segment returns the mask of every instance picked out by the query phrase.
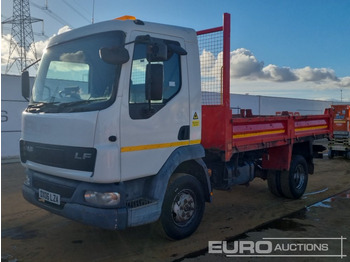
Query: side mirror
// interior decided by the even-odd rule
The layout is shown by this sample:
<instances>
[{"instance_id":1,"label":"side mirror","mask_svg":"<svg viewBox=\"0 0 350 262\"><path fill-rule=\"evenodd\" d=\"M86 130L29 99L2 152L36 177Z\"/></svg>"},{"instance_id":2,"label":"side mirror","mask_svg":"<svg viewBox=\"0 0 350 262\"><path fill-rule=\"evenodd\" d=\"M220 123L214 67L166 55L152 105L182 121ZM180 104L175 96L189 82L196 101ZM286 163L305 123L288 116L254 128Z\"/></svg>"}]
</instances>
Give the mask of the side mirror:
<instances>
[{"instance_id":1,"label":"side mirror","mask_svg":"<svg viewBox=\"0 0 350 262\"><path fill-rule=\"evenodd\" d=\"M22 72L21 81L22 96L28 101L29 101L30 93L30 85L29 72L25 70L25 71Z\"/></svg>"},{"instance_id":2,"label":"side mirror","mask_svg":"<svg viewBox=\"0 0 350 262\"><path fill-rule=\"evenodd\" d=\"M99 50L99 55L101 59L105 62L109 64L116 65L122 64L126 63L129 59L129 54L126 48L117 46L118 47L113 47L107 48L109 47L104 47Z\"/></svg>"},{"instance_id":3,"label":"side mirror","mask_svg":"<svg viewBox=\"0 0 350 262\"><path fill-rule=\"evenodd\" d=\"M163 65L161 64L147 64L146 69L146 86L145 90L146 92L145 97L146 95L146 100L162 100L163 94Z\"/></svg>"},{"instance_id":4,"label":"side mirror","mask_svg":"<svg viewBox=\"0 0 350 262\"><path fill-rule=\"evenodd\" d=\"M168 47L170 50L171 51L181 56L186 55L187 55L187 51L179 45L176 45L171 43L167 45L169 46Z\"/></svg>"},{"instance_id":5,"label":"side mirror","mask_svg":"<svg viewBox=\"0 0 350 262\"><path fill-rule=\"evenodd\" d=\"M166 44L161 41L156 41L149 44L147 50L147 58L148 62L157 62L164 61L168 60L168 49Z\"/></svg>"}]
</instances>

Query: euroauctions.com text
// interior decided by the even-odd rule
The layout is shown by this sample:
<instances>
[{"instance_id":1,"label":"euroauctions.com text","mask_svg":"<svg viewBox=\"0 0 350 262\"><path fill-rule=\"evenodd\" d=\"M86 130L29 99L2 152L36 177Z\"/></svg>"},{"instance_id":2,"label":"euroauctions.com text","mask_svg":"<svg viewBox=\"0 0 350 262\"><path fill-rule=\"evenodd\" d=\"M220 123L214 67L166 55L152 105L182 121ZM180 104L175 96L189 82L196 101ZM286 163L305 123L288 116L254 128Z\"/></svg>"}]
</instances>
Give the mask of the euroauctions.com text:
<instances>
[{"instance_id":1,"label":"euroauctions.com text","mask_svg":"<svg viewBox=\"0 0 350 262\"><path fill-rule=\"evenodd\" d=\"M208 254L223 254L227 257L327 257L344 258L348 256L343 251L344 242L347 238L341 237L336 238L262 238L262 240L254 241L243 240L230 242L224 241L208 241Z\"/></svg>"}]
</instances>

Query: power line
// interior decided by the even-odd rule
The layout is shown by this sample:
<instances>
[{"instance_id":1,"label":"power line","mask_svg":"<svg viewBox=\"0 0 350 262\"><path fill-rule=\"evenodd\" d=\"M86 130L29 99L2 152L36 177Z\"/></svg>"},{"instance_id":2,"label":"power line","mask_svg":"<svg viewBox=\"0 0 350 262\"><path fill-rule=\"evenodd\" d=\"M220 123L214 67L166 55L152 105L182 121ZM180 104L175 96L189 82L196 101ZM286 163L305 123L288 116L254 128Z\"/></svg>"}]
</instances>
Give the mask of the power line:
<instances>
[{"instance_id":1,"label":"power line","mask_svg":"<svg viewBox=\"0 0 350 262\"><path fill-rule=\"evenodd\" d=\"M92 18L91 23L94 24L94 21L95 17L94 19L95 13L95 0L93 0L92 13Z\"/></svg>"},{"instance_id":2,"label":"power line","mask_svg":"<svg viewBox=\"0 0 350 262\"><path fill-rule=\"evenodd\" d=\"M62 0L66 5L72 9L81 17L89 23L90 23L90 20L88 19L73 6L66 1L67 0Z\"/></svg>"},{"instance_id":3,"label":"power line","mask_svg":"<svg viewBox=\"0 0 350 262\"><path fill-rule=\"evenodd\" d=\"M41 33L34 32L34 35L45 38L46 39L50 37L48 36L44 33L43 32Z\"/></svg>"},{"instance_id":4,"label":"power line","mask_svg":"<svg viewBox=\"0 0 350 262\"><path fill-rule=\"evenodd\" d=\"M91 16L91 10L88 10L85 5L82 5L76 2L78 1L74 0L72 1L76 4L74 5L78 5L81 10L84 11L85 15L90 16Z\"/></svg>"},{"instance_id":5,"label":"power line","mask_svg":"<svg viewBox=\"0 0 350 262\"><path fill-rule=\"evenodd\" d=\"M61 24L65 26L66 25L70 27L71 28L75 28L72 25L65 20L59 16L54 12L46 6L41 6L37 4L32 1L31 0L31 4L35 7L46 12L46 13L54 19Z\"/></svg>"}]
</instances>

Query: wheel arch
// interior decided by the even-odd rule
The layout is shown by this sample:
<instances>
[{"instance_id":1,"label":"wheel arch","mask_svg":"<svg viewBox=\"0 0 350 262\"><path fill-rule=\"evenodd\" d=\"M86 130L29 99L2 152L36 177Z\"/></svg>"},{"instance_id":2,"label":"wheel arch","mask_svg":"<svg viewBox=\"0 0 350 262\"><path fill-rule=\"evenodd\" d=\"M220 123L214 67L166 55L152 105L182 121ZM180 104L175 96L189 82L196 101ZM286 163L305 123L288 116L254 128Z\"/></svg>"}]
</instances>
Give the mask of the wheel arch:
<instances>
[{"instance_id":1,"label":"wheel arch","mask_svg":"<svg viewBox=\"0 0 350 262\"><path fill-rule=\"evenodd\" d=\"M309 175L314 173L313 154L313 140L311 139L300 143L296 143L293 145L292 156L301 155L306 161Z\"/></svg>"},{"instance_id":2,"label":"wheel arch","mask_svg":"<svg viewBox=\"0 0 350 262\"><path fill-rule=\"evenodd\" d=\"M195 177L200 183L202 187L204 195L206 202L211 202L211 191L212 191L209 177L207 168L203 160L201 159L194 159L187 161L183 162L177 167L172 176L177 173L184 173L189 174Z\"/></svg>"},{"instance_id":3,"label":"wheel arch","mask_svg":"<svg viewBox=\"0 0 350 262\"><path fill-rule=\"evenodd\" d=\"M211 186L208 171L206 165L202 159L205 155L205 152L203 146L199 144L200 145L195 145L180 147L174 150L174 151L167 160L162 167L158 173L154 176L150 185L148 185L149 194L152 198L157 199L162 203L170 180L173 175L177 173L186 173L191 175L198 179L202 186L204 196L206 201L211 201Z\"/></svg>"}]
</instances>

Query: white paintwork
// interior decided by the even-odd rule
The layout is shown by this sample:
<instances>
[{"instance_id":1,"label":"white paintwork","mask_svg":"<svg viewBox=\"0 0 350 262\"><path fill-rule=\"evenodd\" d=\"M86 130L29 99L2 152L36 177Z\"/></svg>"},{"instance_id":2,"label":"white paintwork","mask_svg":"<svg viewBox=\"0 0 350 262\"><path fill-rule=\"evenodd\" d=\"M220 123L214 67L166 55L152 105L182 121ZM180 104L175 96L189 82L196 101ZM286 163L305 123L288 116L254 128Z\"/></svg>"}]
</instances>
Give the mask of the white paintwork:
<instances>
[{"instance_id":1,"label":"white paintwork","mask_svg":"<svg viewBox=\"0 0 350 262\"><path fill-rule=\"evenodd\" d=\"M124 85L121 112L121 148L135 146L160 144L178 142L178 134L181 127L189 124L189 103L187 67L185 57L181 57L181 67L182 85L178 94L167 103L163 108L150 118L146 119L131 119L129 113L129 84ZM176 147L167 147L163 148L126 152L121 152L121 175L123 181L156 174ZM131 41L139 35L149 34L153 37L177 41L186 49L183 38L159 34L137 30L131 33ZM129 69L125 75L129 76L131 64L130 62ZM133 52L129 49L130 54Z\"/></svg>"},{"instance_id":2,"label":"white paintwork","mask_svg":"<svg viewBox=\"0 0 350 262\"><path fill-rule=\"evenodd\" d=\"M194 41L185 44L187 48L189 54L185 57L187 64L187 68L188 72L187 74L188 78L189 94L189 104L190 108L189 111L190 117L189 115L190 121L190 140L192 141L201 140L201 130L202 122L201 124L202 114L202 94L201 89L200 66L197 36ZM195 119L193 119L196 112L198 116L199 125L194 124Z\"/></svg>"},{"instance_id":3,"label":"white paintwork","mask_svg":"<svg viewBox=\"0 0 350 262\"><path fill-rule=\"evenodd\" d=\"M98 112L61 113L57 113L43 114L44 113L35 114L24 112L22 114L22 139L28 141L48 144L68 146L87 147L94 147L94 141L96 122Z\"/></svg>"},{"instance_id":4,"label":"white paintwork","mask_svg":"<svg viewBox=\"0 0 350 262\"><path fill-rule=\"evenodd\" d=\"M120 129L119 125L120 113L120 97L117 97L116 101L113 105L106 109L100 111L97 119L95 137L94 142L94 146L97 150L97 156L95 166L95 171L92 180L95 182L100 183L119 182L121 178L120 173ZM113 142L109 141L110 136L117 136L117 141Z\"/></svg>"}]
</instances>

